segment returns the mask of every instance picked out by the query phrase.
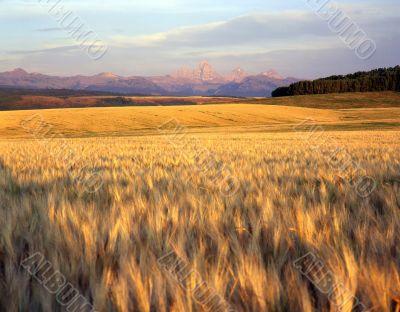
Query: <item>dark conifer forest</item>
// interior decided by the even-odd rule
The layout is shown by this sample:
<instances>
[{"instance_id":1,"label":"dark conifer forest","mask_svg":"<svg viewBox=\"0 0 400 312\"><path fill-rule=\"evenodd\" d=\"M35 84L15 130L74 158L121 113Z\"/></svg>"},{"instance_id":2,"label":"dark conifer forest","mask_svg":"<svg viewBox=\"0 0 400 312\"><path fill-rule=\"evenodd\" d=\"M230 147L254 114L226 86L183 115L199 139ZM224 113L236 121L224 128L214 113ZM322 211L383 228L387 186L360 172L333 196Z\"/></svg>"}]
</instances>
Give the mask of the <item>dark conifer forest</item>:
<instances>
[{"instance_id":1,"label":"dark conifer forest","mask_svg":"<svg viewBox=\"0 0 400 312\"><path fill-rule=\"evenodd\" d=\"M275 97L299 95L336 93L355 92L397 91L400 91L400 65L392 68L381 68L366 72L357 72L353 74L332 76L312 81L302 81L292 84L288 87L281 87L272 92L272 96Z\"/></svg>"}]
</instances>

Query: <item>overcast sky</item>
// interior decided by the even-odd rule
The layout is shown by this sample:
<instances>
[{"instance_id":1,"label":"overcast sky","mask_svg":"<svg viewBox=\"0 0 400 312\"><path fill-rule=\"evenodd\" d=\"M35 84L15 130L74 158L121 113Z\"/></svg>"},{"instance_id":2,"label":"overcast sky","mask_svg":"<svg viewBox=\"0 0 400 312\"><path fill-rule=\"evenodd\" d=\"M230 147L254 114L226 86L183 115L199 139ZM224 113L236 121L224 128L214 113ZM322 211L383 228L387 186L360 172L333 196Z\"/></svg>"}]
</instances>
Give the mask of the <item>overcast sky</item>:
<instances>
[{"instance_id":1,"label":"overcast sky","mask_svg":"<svg viewBox=\"0 0 400 312\"><path fill-rule=\"evenodd\" d=\"M251 73L257 73L273 68L284 75L302 78L310 78L400 64L400 4L398 0L362 1L353 0L337 1L338 7L356 22L377 45L376 53L369 60L361 60L329 28L326 21L317 16L304 0L223 0L102 0L62 0L59 4L84 23L84 29L93 30L108 48L104 56L97 60L90 59L82 48L48 11L57 0L0 0L0 72L22 67L28 71L59 75L94 74L101 72L112 72L122 75L150 75L167 74L182 66L194 67L200 60L208 59L219 72L227 73L236 67L241 67Z\"/></svg>"}]
</instances>

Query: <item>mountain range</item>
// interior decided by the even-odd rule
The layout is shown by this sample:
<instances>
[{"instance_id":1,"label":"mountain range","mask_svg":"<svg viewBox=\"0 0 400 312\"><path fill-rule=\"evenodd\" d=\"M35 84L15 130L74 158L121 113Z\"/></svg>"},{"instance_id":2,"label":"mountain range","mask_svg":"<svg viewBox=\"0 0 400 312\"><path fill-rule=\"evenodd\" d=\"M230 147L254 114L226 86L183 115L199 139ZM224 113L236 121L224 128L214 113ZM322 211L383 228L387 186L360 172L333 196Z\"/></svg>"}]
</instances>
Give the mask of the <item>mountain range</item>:
<instances>
[{"instance_id":1,"label":"mountain range","mask_svg":"<svg viewBox=\"0 0 400 312\"><path fill-rule=\"evenodd\" d=\"M0 86L7 87L38 89L62 89L109 92L133 95L141 95L208 96L227 96L248 97L271 96L272 91L279 87L286 86L300 80L295 78L283 78L274 69L257 75L251 75L241 68L237 68L227 75L221 75L206 61L202 61L196 68L182 67L171 75L147 77L134 76L126 77L116 75L112 73L103 73L92 76L86 76L80 75L68 77L51 76L38 73L29 73L19 68L12 71L0 73Z\"/></svg>"}]
</instances>

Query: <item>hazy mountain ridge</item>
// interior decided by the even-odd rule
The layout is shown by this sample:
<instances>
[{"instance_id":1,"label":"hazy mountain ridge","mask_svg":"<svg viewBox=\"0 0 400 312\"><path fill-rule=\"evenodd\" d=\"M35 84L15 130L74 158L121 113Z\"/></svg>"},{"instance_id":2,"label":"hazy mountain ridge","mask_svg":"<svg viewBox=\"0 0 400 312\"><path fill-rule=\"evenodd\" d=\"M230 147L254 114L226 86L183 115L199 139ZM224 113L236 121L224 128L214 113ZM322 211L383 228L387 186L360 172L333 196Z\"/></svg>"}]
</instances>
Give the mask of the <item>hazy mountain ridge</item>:
<instances>
[{"instance_id":1,"label":"hazy mountain ridge","mask_svg":"<svg viewBox=\"0 0 400 312\"><path fill-rule=\"evenodd\" d=\"M76 76L66 77L50 76L37 73L29 73L21 69L16 69L10 72L0 73L0 85L25 88L40 89L66 89L77 90L98 91L124 93L143 94L163 94L165 91L153 82L143 77L123 77L115 75L111 73L103 73L92 76Z\"/></svg>"},{"instance_id":2,"label":"hazy mountain ridge","mask_svg":"<svg viewBox=\"0 0 400 312\"><path fill-rule=\"evenodd\" d=\"M273 78L261 74L254 76L249 76L245 78L240 82L232 82L224 85L218 88L214 93L215 95L222 96L227 96L228 94L231 96L247 97L250 93L254 97L261 97L270 96L275 89L279 87L286 86L298 81L298 79L294 78L279 79Z\"/></svg>"},{"instance_id":3,"label":"hazy mountain ridge","mask_svg":"<svg viewBox=\"0 0 400 312\"><path fill-rule=\"evenodd\" d=\"M64 89L94 91L109 92L124 94L165 95L188 96L198 95L205 96L240 96L244 97L265 96L270 96L272 91L279 87L286 86L299 80L294 78L282 78L274 69L257 75L249 75L241 68L236 68L229 74L225 76L220 74L206 61L203 61L195 68L183 67L179 69L171 75L150 77L133 76L129 77L124 77L116 75L112 73L103 73L92 76L86 76L80 75L68 77L64 77L45 75L38 73L29 73L24 70L19 68L12 71L0 73L0 85L13 87L37 89Z\"/></svg>"}]
</instances>

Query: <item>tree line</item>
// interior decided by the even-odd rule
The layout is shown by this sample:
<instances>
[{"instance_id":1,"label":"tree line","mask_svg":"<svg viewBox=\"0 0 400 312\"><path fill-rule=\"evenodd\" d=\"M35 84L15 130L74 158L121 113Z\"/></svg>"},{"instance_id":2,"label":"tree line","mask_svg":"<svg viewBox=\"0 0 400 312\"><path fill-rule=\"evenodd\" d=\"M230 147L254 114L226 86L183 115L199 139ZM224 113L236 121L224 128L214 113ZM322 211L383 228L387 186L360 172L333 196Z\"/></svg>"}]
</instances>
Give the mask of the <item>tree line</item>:
<instances>
[{"instance_id":1,"label":"tree line","mask_svg":"<svg viewBox=\"0 0 400 312\"><path fill-rule=\"evenodd\" d=\"M400 66L389 68L381 68L365 72L357 72L353 74L332 76L312 81L302 81L294 83L287 87L281 87L272 92L272 96L275 97L299 95L336 93L353 92L396 91L400 91Z\"/></svg>"}]
</instances>

